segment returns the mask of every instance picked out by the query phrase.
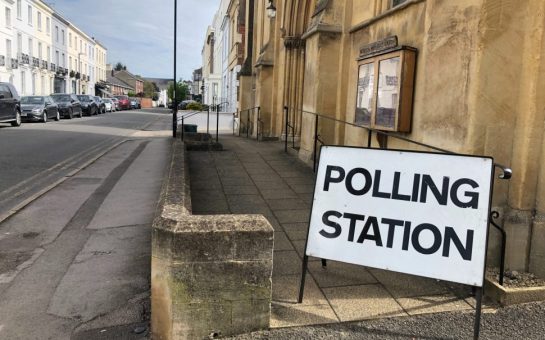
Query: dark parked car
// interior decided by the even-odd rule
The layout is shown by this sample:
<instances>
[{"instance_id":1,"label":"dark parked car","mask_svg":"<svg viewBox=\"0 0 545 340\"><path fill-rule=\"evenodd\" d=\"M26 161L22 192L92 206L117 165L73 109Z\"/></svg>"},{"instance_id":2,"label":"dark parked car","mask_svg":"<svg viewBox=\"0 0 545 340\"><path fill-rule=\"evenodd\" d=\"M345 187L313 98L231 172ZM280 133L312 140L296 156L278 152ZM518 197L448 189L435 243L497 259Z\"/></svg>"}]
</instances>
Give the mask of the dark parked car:
<instances>
[{"instance_id":1,"label":"dark parked car","mask_svg":"<svg viewBox=\"0 0 545 340\"><path fill-rule=\"evenodd\" d=\"M82 107L83 114L90 116L100 113L99 110L97 103L95 101L93 96L87 95L77 95L77 97L81 103L81 109Z\"/></svg>"},{"instance_id":2,"label":"dark parked car","mask_svg":"<svg viewBox=\"0 0 545 340\"><path fill-rule=\"evenodd\" d=\"M82 111L81 104L78 98L75 94L53 94L49 96L58 104L59 112L63 118L71 119L76 116L81 118L83 114Z\"/></svg>"},{"instance_id":3,"label":"dark parked car","mask_svg":"<svg viewBox=\"0 0 545 340\"><path fill-rule=\"evenodd\" d=\"M60 114L58 109L58 105L54 102L52 98L48 96L23 96L20 101L21 105L21 114L23 119L30 121L40 121L46 123L49 119L53 119L56 121L60 121Z\"/></svg>"},{"instance_id":4,"label":"dark parked car","mask_svg":"<svg viewBox=\"0 0 545 340\"><path fill-rule=\"evenodd\" d=\"M130 101L128 96L124 95L119 95L114 97L117 98L119 102L119 109L122 110L129 110L131 107Z\"/></svg>"},{"instance_id":5,"label":"dark parked car","mask_svg":"<svg viewBox=\"0 0 545 340\"><path fill-rule=\"evenodd\" d=\"M182 110L186 110L188 104L193 103L197 103L196 101L192 100L185 100L183 101L178 104L178 108Z\"/></svg>"},{"instance_id":6,"label":"dark parked car","mask_svg":"<svg viewBox=\"0 0 545 340\"><path fill-rule=\"evenodd\" d=\"M98 110L99 114L102 113L106 113L106 110L104 101L100 97L96 96L93 96L94 100L98 107Z\"/></svg>"},{"instance_id":7,"label":"dark parked car","mask_svg":"<svg viewBox=\"0 0 545 340\"><path fill-rule=\"evenodd\" d=\"M21 126L20 98L15 88L12 84L8 83L0 83L0 123L11 123L12 126Z\"/></svg>"}]
</instances>

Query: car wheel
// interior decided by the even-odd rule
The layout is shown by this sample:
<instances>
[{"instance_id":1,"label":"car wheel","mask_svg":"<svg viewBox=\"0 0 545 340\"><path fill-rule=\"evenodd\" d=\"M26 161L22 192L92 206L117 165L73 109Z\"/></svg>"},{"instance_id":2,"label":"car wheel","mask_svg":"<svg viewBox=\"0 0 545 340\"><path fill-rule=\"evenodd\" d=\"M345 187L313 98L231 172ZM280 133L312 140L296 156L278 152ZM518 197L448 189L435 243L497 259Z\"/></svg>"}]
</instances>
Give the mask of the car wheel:
<instances>
[{"instance_id":1,"label":"car wheel","mask_svg":"<svg viewBox=\"0 0 545 340\"><path fill-rule=\"evenodd\" d=\"M58 110L57 109L56 115L54 120L57 121L61 120L60 119L60 114Z\"/></svg>"},{"instance_id":2,"label":"car wheel","mask_svg":"<svg viewBox=\"0 0 545 340\"><path fill-rule=\"evenodd\" d=\"M16 117L14 121L12 122L11 123L12 126L17 127L21 126L21 122L22 120L21 115L19 111L16 112Z\"/></svg>"},{"instance_id":3,"label":"car wheel","mask_svg":"<svg viewBox=\"0 0 545 340\"><path fill-rule=\"evenodd\" d=\"M42 121L43 123L47 123L47 113L44 109L42 117Z\"/></svg>"}]
</instances>

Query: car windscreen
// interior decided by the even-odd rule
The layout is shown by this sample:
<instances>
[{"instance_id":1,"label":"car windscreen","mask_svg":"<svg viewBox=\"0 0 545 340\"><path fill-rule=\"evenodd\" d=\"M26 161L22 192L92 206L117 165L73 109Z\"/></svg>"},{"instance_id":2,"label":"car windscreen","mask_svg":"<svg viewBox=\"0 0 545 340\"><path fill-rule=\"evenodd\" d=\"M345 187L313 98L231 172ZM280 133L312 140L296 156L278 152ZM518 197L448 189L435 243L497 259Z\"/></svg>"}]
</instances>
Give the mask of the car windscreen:
<instances>
[{"instance_id":1,"label":"car windscreen","mask_svg":"<svg viewBox=\"0 0 545 340\"><path fill-rule=\"evenodd\" d=\"M83 95L79 95L77 96L79 100L83 102L88 102L93 100L88 96Z\"/></svg>"},{"instance_id":2,"label":"car windscreen","mask_svg":"<svg viewBox=\"0 0 545 340\"><path fill-rule=\"evenodd\" d=\"M109 99L104 99L103 101L106 103L111 103L113 102Z\"/></svg>"},{"instance_id":3,"label":"car windscreen","mask_svg":"<svg viewBox=\"0 0 545 340\"><path fill-rule=\"evenodd\" d=\"M70 102L72 98L71 97L70 95L51 95L51 99L52 98L57 102Z\"/></svg>"},{"instance_id":4,"label":"car windscreen","mask_svg":"<svg viewBox=\"0 0 545 340\"><path fill-rule=\"evenodd\" d=\"M28 96L26 97L22 97L20 101L22 105L23 104L26 104L39 105L44 103L44 99L43 97L35 96Z\"/></svg>"}]
</instances>

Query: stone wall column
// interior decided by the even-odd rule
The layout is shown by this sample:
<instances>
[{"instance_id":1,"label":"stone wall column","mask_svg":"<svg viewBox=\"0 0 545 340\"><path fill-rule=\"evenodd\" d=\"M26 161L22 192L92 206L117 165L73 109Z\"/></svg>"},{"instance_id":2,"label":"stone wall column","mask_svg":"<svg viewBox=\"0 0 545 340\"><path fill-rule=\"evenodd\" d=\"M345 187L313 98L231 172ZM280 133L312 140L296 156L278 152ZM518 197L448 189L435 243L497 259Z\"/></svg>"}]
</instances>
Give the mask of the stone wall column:
<instances>
[{"instance_id":1,"label":"stone wall column","mask_svg":"<svg viewBox=\"0 0 545 340\"><path fill-rule=\"evenodd\" d=\"M511 163L514 175L510 183L508 200L509 208L506 212L504 227L507 233L506 267L510 269L528 270L533 219L538 191L538 175L543 165L539 162L543 140L543 123L545 119L545 87L544 30L543 13L545 13L545 3L541 1L530 1L528 11L530 15L527 19L523 47L524 51L520 79L520 90Z\"/></svg>"}]
</instances>

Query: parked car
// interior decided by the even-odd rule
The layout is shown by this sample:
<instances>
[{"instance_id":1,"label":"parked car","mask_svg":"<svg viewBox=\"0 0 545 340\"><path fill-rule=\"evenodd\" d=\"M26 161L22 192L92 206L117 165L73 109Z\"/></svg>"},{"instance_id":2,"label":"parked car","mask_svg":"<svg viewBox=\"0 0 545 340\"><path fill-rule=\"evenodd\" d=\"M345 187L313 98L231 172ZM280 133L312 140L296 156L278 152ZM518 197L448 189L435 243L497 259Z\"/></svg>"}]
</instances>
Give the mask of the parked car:
<instances>
[{"instance_id":1,"label":"parked car","mask_svg":"<svg viewBox=\"0 0 545 340\"><path fill-rule=\"evenodd\" d=\"M60 121L60 115L58 107L58 103L57 105L50 96L23 96L20 101L21 105L21 115L23 120L32 121L40 121L46 123L49 119L53 119L56 121Z\"/></svg>"},{"instance_id":2,"label":"parked car","mask_svg":"<svg viewBox=\"0 0 545 340\"><path fill-rule=\"evenodd\" d=\"M183 101L178 104L178 108L181 110L185 110L188 104L193 103L197 103L196 101L192 100L185 100Z\"/></svg>"},{"instance_id":3,"label":"parked car","mask_svg":"<svg viewBox=\"0 0 545 340\"><path fill-rule=\"evenodd\" d=\"M103 99L103 100L105 107L105 111L107 112L111 112L115 111L115 104L111 99L107 98Z\"/></svg>"},{"instance_id":4,"label":"parked car","mask_svg":"<svg viewBox=\"0 0 545 340\"><path fill-rule=\"evenodd\" d=\"M82 118L83 113L82 110L81 103L78 98L75 94L52 94L50 96L58 106L59 114L64 118L72 119L75 116Z\"/></svg>"},{"instance_id":5,"label":"parked car","mask_svg":"<svg viewBox=\"0 0 545 340\"><path fill-rule=\"evenodd\" d=\"M22 121L20 107L20 98L15 88L12 84L8 83L4 83L0 82L0 123L11 123L12 126L20 126Z\"/></svg>"},{"instance_id":6,"label":"parked car","mask_svg":"<svg viewBox=\"0 0 545 340\"><path fill-rule=\"evenodd\" d=\"M94 100L98 107L98 112L99 114L104 113L106 113L105 104L101 98L97 96L93 96Z\"/></svg>"},{"instance_id":7,"label":"parked car","mask_svg":"<svg viewBox=\"0 0 545 340\"><path fill-rule=\"evenodd\" d=\"M141 107L140 102L138 98L129 98L130 100L131 109L140 109Z\"/></svg>"},{"instance_id":8,"label":"parked car","mask_svg":"<svg viewBox=\"0 0 545 340\"><path fill-rule=\"evenodd\" d=\"M99 113L99 109L98 106L95 101L93 96L87 95L77 95L77 97L81 103L81 108L83 112L83 114L90 116L95 115Z\"/></svg>"},{"instance_id":9,"label":"parked car","mask_svg":"<svg viewBox=\"0 0 545 340\"><path fill-rule=\"evenodd\" d=\"M128 96L124 95L119 95L114 97L119 100L119 104L120 110L129 110L131 107L130 101Z\"/></svg>"},{"instance_id":10,"label":"parked car","mask_svg":"<svg viewBox=\"0 0 545 340\"><path fill-rule=\"evenodd\" d=\"M120 110L120 106L119 101L118 99L114 97L115 98L109 98L113 103L114 104L113 111L118 111Z\"/></svg>"}]
</instances>

